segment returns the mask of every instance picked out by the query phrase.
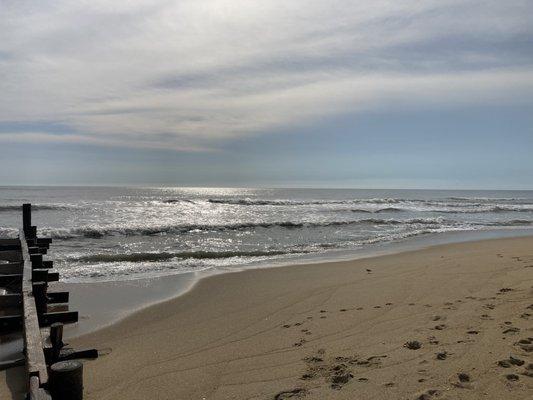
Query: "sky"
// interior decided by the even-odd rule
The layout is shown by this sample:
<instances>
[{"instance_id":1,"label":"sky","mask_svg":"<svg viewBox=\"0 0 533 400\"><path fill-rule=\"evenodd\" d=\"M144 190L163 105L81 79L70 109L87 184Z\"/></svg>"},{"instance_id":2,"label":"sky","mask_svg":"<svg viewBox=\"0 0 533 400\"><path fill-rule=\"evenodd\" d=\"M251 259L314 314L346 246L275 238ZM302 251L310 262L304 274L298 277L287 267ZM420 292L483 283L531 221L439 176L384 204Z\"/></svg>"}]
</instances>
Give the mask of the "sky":
<instances>
[{"instance_id":1,"label":"sky","mask_svg":"<svg viewBox=\"0 0 533 400\"><path fill-rule=\"evenodd\" d=\"M0 184L227 186L494 189L533 189L533 5L531 1L412 0L398 1L363 0L357 1L270 0L265 2L237 0L130 0L52 1L0 0Z\"/></svg>"}]
</instances>

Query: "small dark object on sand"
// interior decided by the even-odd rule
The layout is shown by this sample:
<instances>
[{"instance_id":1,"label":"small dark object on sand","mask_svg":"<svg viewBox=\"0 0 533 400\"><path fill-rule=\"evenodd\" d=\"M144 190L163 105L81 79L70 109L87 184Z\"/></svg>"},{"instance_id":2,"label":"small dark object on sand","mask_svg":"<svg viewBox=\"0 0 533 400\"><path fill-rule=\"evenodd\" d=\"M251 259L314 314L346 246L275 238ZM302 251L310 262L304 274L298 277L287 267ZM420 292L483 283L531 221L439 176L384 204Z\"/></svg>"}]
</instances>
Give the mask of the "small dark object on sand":
<instances>
[{"instance_id":1,"label":"small dark object on sand","mask_svg":"<svg viewBox=\"0 0 533 400\"><path fill-rule=\"evenodd\" d=\"M436 359L441 360L445 360L447 357L447 352L440 352L436 354Z\"/></svg>"},{"instance_id":2,"label":"small dark object on sand","mask_svg":"<svg viewBox=\"0 0 533 400\"><path fill-rule=\"evenodd\" d=\"M507 380L512 381L518 381L519 379L518 375L514 374L510 374L506 375Z\"/></svg>"},{"instance_id":3,"label":"small dark object on sand","mask_svg":"<svg viewBox=\"0 0 533 400\"><path fill-rule=\"evenodd\" d=\"M465 373L459 373L458 376L459 381L464 383L465 382L470 382L471 379L469 375Z\"/></svg>"},{"instance_id":4,"label":"small dark object on sand","mask_svg":"<svg viewBox=\"0 0 533 400\"><path fill-rule=\"evenodd\" d=\"M409 341L405 343L404 346L405 347L412 350L417 350L421 348L422 346L422 344L420 342L416 341Z\"/></svg>"}]
</instances>

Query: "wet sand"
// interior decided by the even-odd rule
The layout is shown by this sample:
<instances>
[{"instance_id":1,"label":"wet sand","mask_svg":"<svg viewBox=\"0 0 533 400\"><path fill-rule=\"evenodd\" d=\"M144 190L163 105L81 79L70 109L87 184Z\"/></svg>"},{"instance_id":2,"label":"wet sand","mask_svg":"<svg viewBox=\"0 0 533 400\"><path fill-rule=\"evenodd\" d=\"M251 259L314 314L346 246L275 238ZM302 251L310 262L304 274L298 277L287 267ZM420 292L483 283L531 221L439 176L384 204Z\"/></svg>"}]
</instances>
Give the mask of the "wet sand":
<instances>
[{"instance_id":1,"label":"wet sand","mask_svg":"<svg viewBox=\"0 0 533 400\"><path fill-rule=\"evenodd\" d=\"M359 260L255 270L214 276L202 280L183 296L142 310L111 326L70 341L76 347L97 347L107 354L97 360L85 362L85 383L87 399L384 399L533 399L533 237L442 245L420 250ZM5 385L6 375L4 371L0 378Z\"/></svg>"}]
</instances>

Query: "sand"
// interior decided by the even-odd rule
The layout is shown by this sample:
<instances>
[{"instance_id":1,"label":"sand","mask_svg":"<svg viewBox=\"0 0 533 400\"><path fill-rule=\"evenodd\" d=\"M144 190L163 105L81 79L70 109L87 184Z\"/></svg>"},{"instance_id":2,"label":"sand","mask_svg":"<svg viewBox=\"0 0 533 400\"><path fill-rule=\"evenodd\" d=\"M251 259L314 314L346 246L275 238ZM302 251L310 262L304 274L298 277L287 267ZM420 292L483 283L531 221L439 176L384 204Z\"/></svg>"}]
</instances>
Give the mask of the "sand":
<instances>
[{"instance_id":1,"label":"sand","mask_svg":"<svg viewBox=\"0 0 533 400\"><path fill-rule=\"evenodd\" d=\"M533 399L533 236L436 246L422 250L359 260L255 270L215 276L204 279L185 295L140 311L116 324L72 341L75 347L96 347L109 354L84 364L86 399L423 399Z\"/></svg>"}]
</instances>

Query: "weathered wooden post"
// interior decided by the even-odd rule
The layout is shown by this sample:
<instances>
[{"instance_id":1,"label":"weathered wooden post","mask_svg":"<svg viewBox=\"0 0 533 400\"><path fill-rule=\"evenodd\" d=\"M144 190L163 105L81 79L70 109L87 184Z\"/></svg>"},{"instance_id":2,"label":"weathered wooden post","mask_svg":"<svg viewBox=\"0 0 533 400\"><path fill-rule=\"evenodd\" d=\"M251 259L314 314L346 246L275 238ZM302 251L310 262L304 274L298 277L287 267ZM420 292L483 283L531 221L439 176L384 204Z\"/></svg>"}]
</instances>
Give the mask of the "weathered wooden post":
<instances>
[{"instance_id":1,"label":"weathered wooden post","mask_svg":"<svg viewBox=\"0 0 533 400\"><path fill-rule=\"evenodd\" d=\"M36 310L40 321L41 316L47 312L47 282L33 282L32 287L32 292L36 306Z\"/></svg>"},{"instance_id":2,"label":"weathered wooden post","mask_svg":"<svg viewBox=\"0 0 533 400\"><path fill-rule=\"evenodd\" d=\"M32 226L31 209L31 204L29 203L24 203L22 209L23 207L23 228L25 235L26 239L32 243L34 243L33 242L37 235L37 231L35 226Z\"/></svg>"},{"instance_id":3,"label":"weathered wooden post","mask_svg":"<svg viewBox=\"0 0 533 400\"><path fill-rule=\"evenodd\" d=\"M83 364L78 361L72 360L70 361L63 361L52 364L50 368L50 394L54 400L83 400Z\"/></svg>"},{"instance_id":4,"label":"weathered wooden post","mask_svg":"<svg viewBox=\"0 0 533 400\"><path fill-rule=\"evenodd\" d=\"M31 205L30 203L26 203L22 205L23 217L23 228L26 238L29 238L30 233L31 229Z\"/></svg>"},{"instance_id":5,"label":"weathered wooden post","mask_svg":"<svg viewBox=\"0 0 533 400\"><path fill-rule=\"evenodd\" d=\"M63 323L53 323L50 327L50 342L52 346L52 362L56 362L59 358L60 353L62 348L64 344L62 340L63 334Z\"/></svg>"}]
</instances>

